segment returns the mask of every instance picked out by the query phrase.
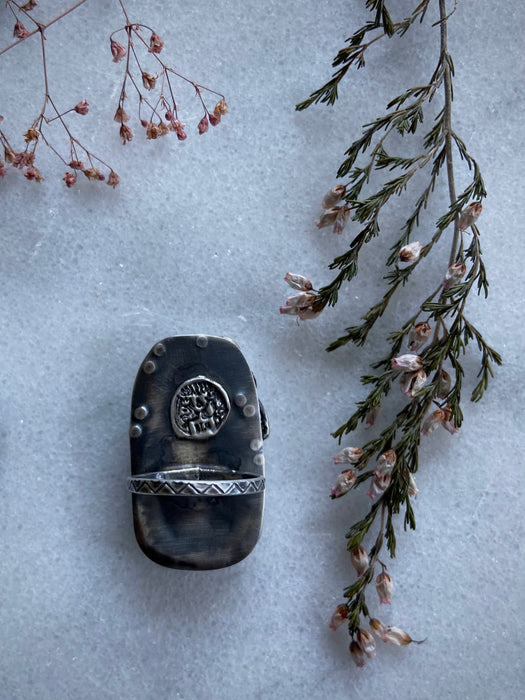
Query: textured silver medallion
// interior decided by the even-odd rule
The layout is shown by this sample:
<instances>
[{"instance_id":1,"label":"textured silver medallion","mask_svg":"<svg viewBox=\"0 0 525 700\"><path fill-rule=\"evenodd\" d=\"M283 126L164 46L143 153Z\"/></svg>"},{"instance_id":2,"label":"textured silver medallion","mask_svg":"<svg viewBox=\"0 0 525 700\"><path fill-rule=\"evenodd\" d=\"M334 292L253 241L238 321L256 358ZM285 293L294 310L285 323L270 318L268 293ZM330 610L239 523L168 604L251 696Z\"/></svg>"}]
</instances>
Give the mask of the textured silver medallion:
<instances>
[{"instance_id":1,"label":"textured silver medallion","mask_svg":"<svg viewBox=\"0 0 525 700\"><path fill-rule=\"evenodd\" d=\"M230 405L228 396L220 384L204 376L198 376L185 381L178 388L173 397L171 404L171 420L173 429L177 436L190 439L205 440L217 434L229 415Z\"/></svg>"}]
</instances>

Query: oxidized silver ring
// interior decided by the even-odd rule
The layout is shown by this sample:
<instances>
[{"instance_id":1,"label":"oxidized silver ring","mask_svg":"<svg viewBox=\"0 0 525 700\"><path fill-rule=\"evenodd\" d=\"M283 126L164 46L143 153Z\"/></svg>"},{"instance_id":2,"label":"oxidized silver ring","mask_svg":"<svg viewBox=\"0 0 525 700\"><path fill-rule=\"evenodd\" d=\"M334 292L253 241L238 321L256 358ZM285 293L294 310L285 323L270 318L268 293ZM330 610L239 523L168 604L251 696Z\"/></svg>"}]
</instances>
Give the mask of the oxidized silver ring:
<instances>
[{"instance_id":1,"label":"oxidized silver ring","mask_svg":"<svg viewBox=\"0 0 525 700\"><path fill-rule=\"evenodd\" d=\"M211 497L244 495L264 492L265 482L264 476L247 473L241 473L231 470L225 470L205 465L189 465L182 468L142 474L128 479L128 488L132 493L160 496L188 496Z\"/></svg>"}]
</instances>

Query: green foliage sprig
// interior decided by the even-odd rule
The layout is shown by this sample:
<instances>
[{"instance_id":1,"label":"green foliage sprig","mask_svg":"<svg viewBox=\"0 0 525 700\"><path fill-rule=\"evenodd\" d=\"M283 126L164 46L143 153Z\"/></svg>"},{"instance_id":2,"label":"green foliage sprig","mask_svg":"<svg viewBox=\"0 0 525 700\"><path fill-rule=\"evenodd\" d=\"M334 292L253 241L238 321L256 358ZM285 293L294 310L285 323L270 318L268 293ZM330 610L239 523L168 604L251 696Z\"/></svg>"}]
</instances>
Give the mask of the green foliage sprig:
<instances>
[{"instance_id":1,"label":"green foliage sprig","mask_svg":"<svg viewBox=\"0 0 525 700\"><path fill-rule=\"evenodd\" d=\"M314 318L326 307L336 305L343 284L357 276L360 252L389 225L383 210L392 197L406 194L416 173L427 172L427 179L387 258L386 290L381 300L365 313L359 324L351 326L326 349L331 352L349 342L362 347L375 324L383 316L396 291L408 283L413 271L426 260L443 234L451 236L450 253L442 282L414 307L406 323L388 336L390 352L370 365L374 373L362 376L362 384L371 387L368 396L357 404L354 414L332 434L340 441L363 423L374 424L375 415L397 380L409 400L387 427L361 447L343 448L334 462L348 465L339 477L331 497L337 498L368 481L373 502L368 514L347 531L347 546L359 578L344 590L345 601L336 609L330 626L335 629L346 620L352 640L349 651L359 667L376 652L371 634L361 626L367 617L372 630L382 639L402 646L413 641L407 633L371 617L366 600L366 589L375 580L381 602L389 602L394 584L379 556L384 544L392 558L396 552L395 514L404 512L404 529L415 529L416 523L411 500L417 493L414 477L419 465L420 437L441 426L453 434L459 430L463 420L461 405L463 376L462 357L472 340L481 354L480 372L470 400L479 402L501 358L464 314L471 291L488 296L488 285L477 224L486 193L480 167L452 126L452 112L454 64L448 49L447 24L456 7L447 15L446 0L439 0L440 19L435 25L441 39L437 66L427 83L409 88L388 103L386 113L363 127L363 134L350 145L336 175L347 180L333 188L323 199L324 214L316 224L320 227L334 223L334 231L340 233L349 217L361 227L347 249L328 266L337 273L330 283L315 291L308 279L288 273L285 280L301 293L290 298L280 312L298 315L300 319ZM300 111L315 103L333 104L337 99L339 85L351 66L364 67L367 49L381 39L403 35L417 22L423 22L431 0L422 0L407 18L394 23L384 0L365 0L374 17L351 36L332 62L336 71L329 81L296 107ZM413 240L439 179L444 172L451 204L436 222L434 234L425 245ZM417 137L422 148L416 157L394 153L391 136L397 133L406 138ZM454 150L472 174L471 183L457 195L454 174ZM434 98L442 101L431 128L421 136L421 126ZM363 547L364 538L379 519L376 541L368 552ZM373 193L369 193L372 173L387 175ZM407 341L411 354L402 354ZM383 571L375 578L375 570L379 564Z\"/></svg>"}]
</instances>

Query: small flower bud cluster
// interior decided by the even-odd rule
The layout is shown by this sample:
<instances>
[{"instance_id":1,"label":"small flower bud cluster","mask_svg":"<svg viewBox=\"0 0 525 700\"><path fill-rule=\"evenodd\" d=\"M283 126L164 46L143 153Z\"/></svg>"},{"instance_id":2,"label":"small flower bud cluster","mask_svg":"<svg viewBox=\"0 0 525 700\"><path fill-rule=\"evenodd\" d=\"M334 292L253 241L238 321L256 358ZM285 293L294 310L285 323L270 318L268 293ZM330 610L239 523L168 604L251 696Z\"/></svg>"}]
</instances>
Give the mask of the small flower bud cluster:
<instances>
[{"instance_id":1,"label":"small flower bud cluster","mask_svg":"<svg viewBox=\"0 0 525 700\"><path fill-rule=\"evenodd\" d=\"M342 185L336 185L327 192L321 203L323 211L319 218L315 222L318 229L333 225L333 232L336 234L341 234L347 224L350 212L350 208L346 204L342 206L337 206L340 201L346 194L346 187Z\"/></svg>"},{"instance_id":2,"label":"small flower bud cluster","mask_svg":"<svg viewBox=\"0 0 525 700\"><path fill-rule=\"evenodd\" d=\"M408 338L408 347L411 352L417 352L420 348L424 346L430 337L431 333L431 326L426 322L419 322L413 326L410 330Z\"/></svg>"},{"instance_id":3,"label":"small flower bud cluster","mask_svg":"<svg viewBox=\"0 0 525 700\"><path fill-rule=\"evenodd\" d=\"M436 430L440 426L446 429L449 433L453 435L459 432L460 428L455 425L454 419L450 408L447 407L443 409L437 409L426 418L423 424L421 432L425 436L430 434Z\"/></svg>"},{"instance_id":4,"label":"small flower bud cluster","mask_svg":"<svg viewBox=\"0 0 525 700\"><path fill-rule=\"evenodd\" d=\"M443 289L449 289L458 283L465 276L466 272L466 266L463 262L458 262L450 266L447 271L444 279L442 283Z\"/></svg>"},{"instance_id":5,"label":"small flower bud cluster","mask_svg":"<svg viewBox=\"0 0 525 700\"><path fill-rule=\"evenodd\" d=\"M417 355L407 354L391 359L391 366L393 370L402 370L404 373L400 380L401 389L404 395L413 398L421 391L427 380L427 375L423 368L422 358ZM418 326L425 326L429 324L418 324Z\"/></svg>"},{"instance_id":6,"label":"small flower bud cluster","mask_svg":"<svg viewBox=\"0 0 525 700\"><path fill-rule=\"evenodd\" d=\"M370 626L373 632L384 642L393 644L397 646L405 646L413 642L418 644L422 642L415 642L406 632L399 628L394 626L386 626L377 618L370 619Z\"/></svg>"},{"instance_id":7,"label":"small flower bud cluster","mask_svg":"<svg viewBox=\"0 0 525 700\"><path fill-rule=\"evenodd\" d=\"M359 579L365 574L369 567L369 559L368 555L366 551L361 545L350 551L350 556L351 562L355 569Z\"/></svg>"},{"instance_id":8,"label":"small flower bud cluster","mask_svg":"<svg viewBox=\"0 0 525 700\"><path fill-rule=\"evenodd\" d=\"M375 657L376 653L376 648L375 641L372 635L368 630L361 628L356 634L356 638L350 643L349 650L352 658L357 667L364 667L367 658L370 659Z\"/></svg>"},{"instance_id":9,"label":"small flower bud cluster","mask_svg":"<svg viewBox=\"0 0 525 700\"><path fill-rule=\"evenodd\" d=\"M313 290L312 283L306 277L288 272L284 278L288 285L301 293L292 296L287 299L284 306L281 306L279 310L281 314L292 315L298 316L299 320L304 320L316 318L321 311L314 309L314 304L317 298L316 294Z\"/></svg>"},{"instance_id":10,"label":"small flower bud cluster","mask_svg":"<svg viewBox=\"0 0 525 700\"><path fill-rule=\"evenodd\" d=\"M471 202L461 214L458 223L458 227L461 232L463 232L468 228L474 225L481 214L483 208L481 202Z\"/></svg>"},{"instance_id":11,"label":"small flower bud cluster","mask_svg":"<svg viewBox=\"0 0 525 700\"><path fill-rule=\"evenodd\" d=\"M410 262L414 262L419 259L423 246L419 241L417 241L410 244L404 246L399 250L398 257L401 262L405 263Z\"/></svg>"},{"instance_id":12,"label":"small flower bud cluster","mask_svg":"<svg viewBox=\"0 0 525 700\"><path fill-rule=\"evenodd\" d=\"M391 576L385 571L384 571L378 575L376 579L376 588L379 598L381 604L391 604L394 586L393 580Z\"/></svg>"},{"instance_id":13,"label":"small flower bud cluster","mask_svg":"<svg viewBox=\"0 0 525 700\"><path fill-rule=\"evenodd\" d=\"M391 474L396 462L396 454L394 450L389 450L381 454L378 458L369 490L367 495L373 500L383 494L390 485L391 481Z\"/></svg>"},{"instance_id":14,"label":"small flower bud cluster","mask_svg":"<svg viewBox=\"0 0 525 700\"><path fill-rule=\"evenodd\" d=\"M344 495L352 488L355 483L357 476L355 470L349 469L344 471L338 476L335 487L331 488L331 499L338 498Z\"/></svg>"},{"instance_id":15,"label":"small flower bud cluster","mask_svg":"<svg viewBox=\"0 0 525 700\"><path fill-rule=\"evenodd\" d=\"M329 625L330 629L336 631L345 621L348 617L348 607L344 604L340 604L336 609L333 614Z\"/></svg>"}]
</instances>

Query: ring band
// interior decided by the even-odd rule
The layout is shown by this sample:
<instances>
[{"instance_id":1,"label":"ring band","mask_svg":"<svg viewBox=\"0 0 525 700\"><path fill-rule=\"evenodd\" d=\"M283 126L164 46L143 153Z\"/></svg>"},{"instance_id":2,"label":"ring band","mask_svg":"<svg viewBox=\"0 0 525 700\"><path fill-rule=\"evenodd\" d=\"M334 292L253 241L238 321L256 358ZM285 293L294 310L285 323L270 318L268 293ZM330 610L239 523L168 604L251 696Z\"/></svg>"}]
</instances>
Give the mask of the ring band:
<instances>
[{"instance_id":1,"label":"ring band","mask_svg":"<svg viewBox=\"0 0 525 700\"><path fill-rule=\"evenodd\" d=\"M263 492L265 488L265 480L263 476L231 470L219 469L215 467L196 465L186 465L170 470L145 473L128 478L128 489L133 493L145 495L164 496L196 496L203 497L233 496L254 494Z\"/></svg>"}]
</instances>

